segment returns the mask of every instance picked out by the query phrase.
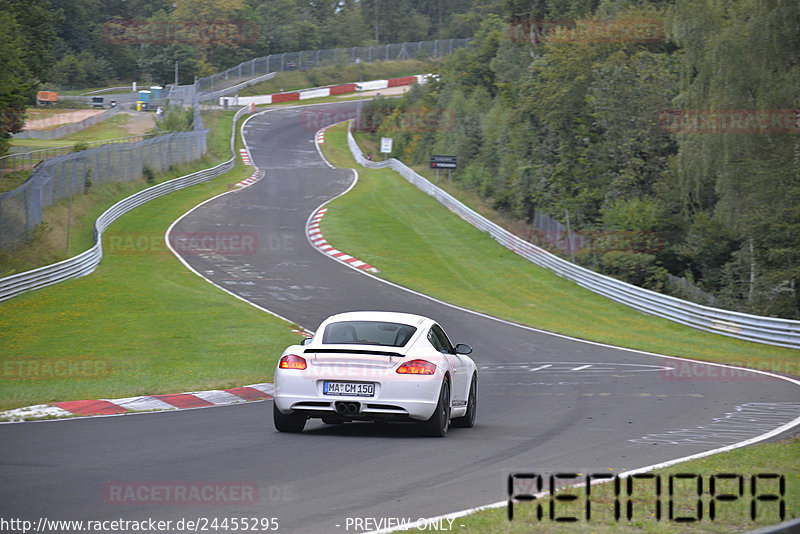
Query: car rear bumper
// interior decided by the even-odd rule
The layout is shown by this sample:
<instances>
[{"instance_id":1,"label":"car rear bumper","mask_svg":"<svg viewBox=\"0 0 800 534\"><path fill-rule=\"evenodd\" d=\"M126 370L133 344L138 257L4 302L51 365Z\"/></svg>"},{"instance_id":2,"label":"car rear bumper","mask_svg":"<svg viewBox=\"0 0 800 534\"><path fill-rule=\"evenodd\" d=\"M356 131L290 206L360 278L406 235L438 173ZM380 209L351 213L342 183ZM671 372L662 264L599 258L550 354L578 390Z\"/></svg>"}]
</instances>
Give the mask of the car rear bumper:
<instances>
[{"instance_id":1,"label":"car rear bumper","mask_svg":"<svg viewBox=\"0 0 800 534\"><path fill-rule=\"evenodd\" d=\"M274 401L278 410L285 414L300 412L312 417L321 417L337 415L352 419L377 420L427 420L433 415L438 401L442 378L437 374L429 376L402 376L391 371L377 371L368 377L344 378L339 373L327 372L323 369L314 370L300 370L276 370ZM323 393L323 385L324 381L340 381L375 384L374 396L327 395Z\"/></svg>"}]
</instances>

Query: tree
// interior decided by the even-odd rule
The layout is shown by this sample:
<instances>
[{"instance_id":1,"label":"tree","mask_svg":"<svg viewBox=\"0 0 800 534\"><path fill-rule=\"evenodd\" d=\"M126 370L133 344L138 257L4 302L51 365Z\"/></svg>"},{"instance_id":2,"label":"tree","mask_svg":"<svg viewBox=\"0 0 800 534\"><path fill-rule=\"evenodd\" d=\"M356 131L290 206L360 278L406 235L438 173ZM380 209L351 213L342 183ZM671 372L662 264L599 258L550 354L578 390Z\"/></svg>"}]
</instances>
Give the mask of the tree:
<instances>
[{"instance_id":1,"label":"tree","mask_svg":"<svg viewBox=\"0 0 800 534\"><path fill-rule=\"evenodd\" d=\"M21 44L21 38L19 28L11 14L6 11L0 11L0 32L5 37L0 43L0 71L4 72L0 80L0 156L7 153L11 134L20 131L24 120L24 110L26 95L30 88L26 81L29 74L25 65Z\"/></svg>"},{"instance_id":2,"label":"tree","mask_svg":"<svg viewBox=\"0 0 800 534\"><path fill-rule=\"evenodd\" d=\"M792 117L800 99L800 63L796 52L800 47L800 6L795 2L683 0L673 10L669 28L674 40L685 49L680 93L675 102L683 109L707 113L723 110L735 110L719 116L734 118L725 123L716 122L713 130L678 135L678 176L688 212L706 212L734 236L739 247L711 268L719 277L712 285L746 286L746 291L728 291L732 296L740 295L740 306L757 313L773 313L800 318L800 300L797 289L800 273L798 189L800 185L800 143L796 132L786 131L786 120L776 122L775 110L787 110L777 116ZM752 127L742 130L735 127L736 113ZM759 121L766 118L766 127L760 127ZM717 68L723 61L727 68ZM703 273L707 281L711 273Z\"/></svg>"}]
</instances>

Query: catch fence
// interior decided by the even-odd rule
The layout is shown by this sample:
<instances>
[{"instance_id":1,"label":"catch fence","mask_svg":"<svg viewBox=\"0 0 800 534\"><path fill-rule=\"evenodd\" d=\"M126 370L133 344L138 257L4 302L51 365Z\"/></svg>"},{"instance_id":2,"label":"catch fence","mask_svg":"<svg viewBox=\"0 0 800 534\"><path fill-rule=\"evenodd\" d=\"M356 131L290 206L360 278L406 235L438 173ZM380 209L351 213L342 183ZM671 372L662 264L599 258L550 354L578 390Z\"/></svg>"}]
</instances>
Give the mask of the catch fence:
<instances>
[{"instance_id":1,"label":"catch fence","mask_svg":"<svg viewBox=\"0 0 800 534\"><path fill-rule=\"evenodd\" d=\"M29 179L17 188L0 195L0 250L10 251L25 243L33 229L42 222L44 208L76 194L82 194L97 184L138 180L143 176L146 167L156 173L199 158L206 152L206 129L186 132L176 132L134 142L102 145L96 148L66 154L44 161L34 169Z\"/></svg>"}]
</instances>

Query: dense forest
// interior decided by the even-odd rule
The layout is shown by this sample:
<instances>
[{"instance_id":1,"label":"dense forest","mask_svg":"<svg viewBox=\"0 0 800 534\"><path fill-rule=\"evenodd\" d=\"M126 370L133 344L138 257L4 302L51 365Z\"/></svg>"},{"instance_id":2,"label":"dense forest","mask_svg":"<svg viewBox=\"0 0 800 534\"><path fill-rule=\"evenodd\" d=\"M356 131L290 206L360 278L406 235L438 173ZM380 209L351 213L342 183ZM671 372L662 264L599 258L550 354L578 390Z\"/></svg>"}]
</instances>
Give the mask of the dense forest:
<instances>
[{"instance_id":1,"label":"dense forest","mask_svg":"<svg viewBox=\"0 0 800 534\"><path fill-rule=\"evenodd\" d=\"M179 61L179 83L192 83L195 76L207 76L253 58L277 53L435 39L469 37L475 33L487 9L476 0L75 0L0 0L0 27L4 38L0 44L0 58L12 52L25 60L29 72L21 71L26 78L64 89L102 86L112 82L146 81L173 82L175 61ZM211 35L211 27L201 22L237 22L234 34ZM113 25L130 28L132 24L152 23L120 39ZM188 38L162 31L172 23L176 28L199 33Z\"/></svg>"},{"instance_id":2,"label":"dense forest","mask_svg":"<svg viewBox=\"0 0 800 534\"><path fill-rule=\"evenodd\" d=\"M6 152L10 132L20 131L24 120L24 106L35 103L36 90L45 89L69 90L127 84L133 81L163 85L174 81L177 61L179 84L189 84L198 76L208 76L253 58L286 52L360 46L399 42L468 37L475 33L485 15L499 10L496 2L485 3L478 0L33 0L0 0L0 130L0 155Z\"/></svg>"},{"instance_id":3,"label":"dense forest","mask_svg":"<svg viewBox=\"0 0 800 534\"><path fill-rule=\"evenodd\" d=\"M627 1L621 0L507 0L500 16L487 16L470 46L444 61L438 81L415 89L400 102L375 102L373 112L383 120L364 121L363 127L394 138L395 155L410 163L425 164L432 153L458 156L456 179L491 202L494 208L529 221L537 210L565 222L567 211L576 232L593 237L576 255L577 261L594 269L658 291L673 291L666 273L685 278L712 295L716 306L762 314L800 319L800 83L800 5L797 1L725 0ZM421 114L442 116L441 127L403 128Z\"/></svg>"}]
</instances>

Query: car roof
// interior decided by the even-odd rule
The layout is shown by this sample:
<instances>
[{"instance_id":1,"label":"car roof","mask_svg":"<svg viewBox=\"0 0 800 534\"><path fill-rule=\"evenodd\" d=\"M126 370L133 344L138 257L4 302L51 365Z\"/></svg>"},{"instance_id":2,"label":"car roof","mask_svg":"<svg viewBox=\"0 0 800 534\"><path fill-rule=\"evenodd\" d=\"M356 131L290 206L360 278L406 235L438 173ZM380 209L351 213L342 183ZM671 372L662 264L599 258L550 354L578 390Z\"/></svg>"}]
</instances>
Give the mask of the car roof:
<instances>
[{"instance_id":1,"label":"car roof","mask_svg":"<svg viewBox=\"0 0 800 534\"><path fill-rule=\"evenodd\" d=\"M355 311L337 314L332 316L323 321L322 326L335 322L350 321L378 321L391 322L409 325L419 327L427 322L434 322L430 319L420 315L398 312L374 311Z\"/></svg>"}]
</instances>

